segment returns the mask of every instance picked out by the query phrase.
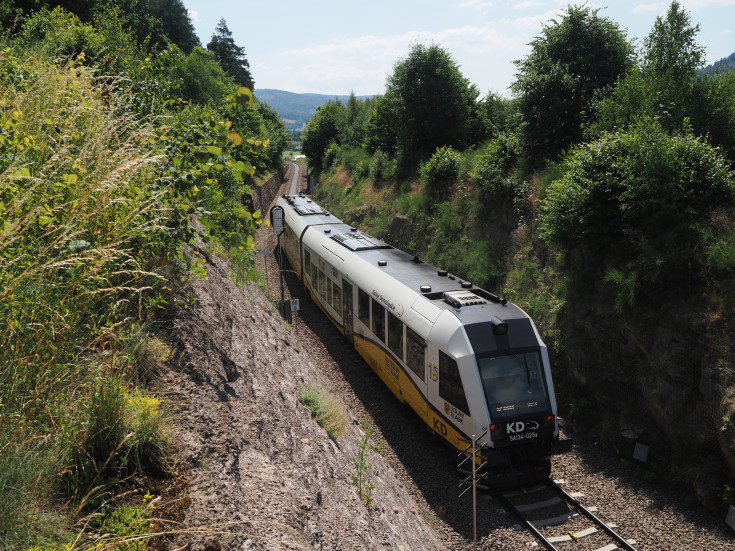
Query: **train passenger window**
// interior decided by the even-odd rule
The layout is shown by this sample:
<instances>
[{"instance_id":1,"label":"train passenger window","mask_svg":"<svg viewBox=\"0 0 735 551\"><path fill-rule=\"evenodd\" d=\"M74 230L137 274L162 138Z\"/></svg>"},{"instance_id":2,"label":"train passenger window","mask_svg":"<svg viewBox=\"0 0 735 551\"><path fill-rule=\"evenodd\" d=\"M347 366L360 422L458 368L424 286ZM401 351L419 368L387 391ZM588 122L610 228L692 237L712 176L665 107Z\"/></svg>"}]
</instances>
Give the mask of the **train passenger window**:
<instances>
[{"instance_id":1,"label":"train passenger window","mask_svg":"<svg viewBox=\"0 0 735 551\"><path fill-rule=\"evenodd\" d=\"M310 278L311 278L311 256L310 251L305 249L304 252L304 269Z\"/></svg>"},{"instance_id":2,"label":"train passenger window","mask_svg":"<svg viewBox=\"0 0 735 551\"><path fill-rule=\"evenodd\" d=\"M388 317L388 338L387 342L389 348L402 362L404 358L403 347L403 324L401 320L389 312Z\"/></svg>"},{"instance_id":3,"label":"train passenger window","mask_svg":"<svg viewBox=\"0 0 735 551\"><path fill-rule=\"evenodd\" d=\"M469 415L469 410L461 379L456 361L441 351L439 353L439 393L440 397L456 407L467 415Z\"/></svg>"},{"instance_id":4,"label":"train passenger window","mask_svg":"<svg viewBox=\"0 0 735 551\"><path fill-rule=\"evenodd\" d=\"M425 381L425 340L408 327L406 327L406 363L411 370L423 381Z\"/></svg>"},{"instance_id":5,"label":"train passenger window","mask_svg":"<svg viewBox=\"0 0 735 551\"><path fill-rule=\"evenodd\" d=\"M327 275L326 280L326 285L325 289L326 297L325 295L326 301L330 306L334 307L333 296L333 292L332 290L333 286L333 282L329 278Z\"/></svg>"},{"instance_id":6,"label":"train passenger window","mask_svg":"<svg viewBox=\"0 0 735 551\"><path fill-rule=\"evenodd\" d=\"M341 294L341 289L336 282L333 282L333 301L332 305L335 310L339 313L341 313L341 305L342 301Z\"/></svg>"},{"instance_id":7,"label":"train passenger window","mask_svg":"<svg viewBox=\"0 0 735 551\"><path fill-rule=\"evenodd\" d=\"M372 320L371 329L381 342L385 342L385 308L376 301L377 300L372 299Z\"/></svg>"},{"instance_id":8,"label":"train passenger window","mask_svg":"<svg viewBox=\"0 0 735 551\"><path fill-rule=\"evenodd\" d=\"M327 295L327 291L328 281L326 275L321 268L318 271L318 293L325 299Z\"/></svg>"},{"instance_id":9,"label":"train passenger window","mask_svg":"<svg viewBox=\"0 0 735 551\"><path fill-rule=\"evenodd\" d=\"M363 290L358 288L358 318L365 326L370 327L370 298L368 294Z\"/></svg>"}]
</instances>

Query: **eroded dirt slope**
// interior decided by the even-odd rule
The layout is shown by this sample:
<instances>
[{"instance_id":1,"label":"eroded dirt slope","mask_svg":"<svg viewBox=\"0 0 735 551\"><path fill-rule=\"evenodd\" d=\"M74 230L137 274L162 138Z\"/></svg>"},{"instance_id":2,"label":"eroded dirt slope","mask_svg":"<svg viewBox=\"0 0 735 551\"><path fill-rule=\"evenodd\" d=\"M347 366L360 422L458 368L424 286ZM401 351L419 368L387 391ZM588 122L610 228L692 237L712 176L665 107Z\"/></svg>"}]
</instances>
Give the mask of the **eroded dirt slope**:
<instances>
[{"instance_id":1,"label":"eroded dirt slope","mask_svg":"<svg viewBox=\"0 0 735 551\"><path fill-rule=\"evenodd\" d=\"M346 435L333 442L298 400L298 390L314 383L327 385L313 361L304 352L294 331L288 329L260 289L250 283L240 290L230 279L228 263L217 257L206 258L207 278L190 282L191 304L178 315L173 328L179 344L178 357L162 381L171 402L176 405L176 450L189 482L187 492L191 502L184 512L183 525L188 532L178 535L171 547L196 550L235 549L369 549L426 550L443 548L392 470L375 451L369 450L370 482L376 487L371 491L380 507L368 510L360 501L350 479L357 473L351 460L359 454L358 442L364 434L353 418ZM197 249L204 254L201 242Z\"/></svg>"}]
</instances>

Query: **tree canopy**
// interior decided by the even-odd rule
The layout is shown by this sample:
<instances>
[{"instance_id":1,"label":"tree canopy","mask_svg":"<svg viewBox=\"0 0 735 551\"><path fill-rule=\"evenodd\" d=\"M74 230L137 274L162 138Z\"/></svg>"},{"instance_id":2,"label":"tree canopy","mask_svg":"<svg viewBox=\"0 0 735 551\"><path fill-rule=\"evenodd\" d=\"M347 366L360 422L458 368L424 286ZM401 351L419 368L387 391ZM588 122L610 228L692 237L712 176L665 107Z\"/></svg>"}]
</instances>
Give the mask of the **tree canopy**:
<instances>
[{"instance_id":1,"label":"tree canopy","mask_svg":"<svg viewBox=\"0 0 735 551\"><path fill-rule=\"evenodd\" d=\"M243 47L238 46L235 42L224 18L219 21L209 43L207 45L207 50L213 53L215 58L221 65L225 72L231 76L238 85L254 89L254 80L250 71L249 63L245 55L245 51Z\"/></svg>"},{"instance_id":2,"label":"tree canopy","mask_svg":"<svg viewBox=\"0 0 735 551\"><path fill-rule=\"evenodd\" d=\"M407 58L397 63L392 75L387 79L385 100L376 105L373 121L376 128L386 131L392 128L392 133L374 141L373 148L389 151L397 146L403 165L416 167L419 161L430 157L437 148L445 145L460 149L468 145L475 102L479 94L476 88L462 75L456 62L446 50L438 46L417 44L413 46ZM389 126L379 121L390 121Z\"/></svg>"},{"instance_id":3,"label":"tree canopy","mask_svg":"<svg viewBox=\"0 0 735 551\"><path fill-rule=\"evenodd\" d=\"M518 107L523 122L522 131L528 154L535 158L554 158L567 147L582 140L582 125L588 120L593 100L614 85L633 65L633 50L624 33L614 21L598 15L599 10L585 6L577 7L570 6L559 22L544 27L541 35L532 42L532 51L527 58L516 62L518 68L517 81L511 86L518 98Z\"/></svg>"}]
</instances>

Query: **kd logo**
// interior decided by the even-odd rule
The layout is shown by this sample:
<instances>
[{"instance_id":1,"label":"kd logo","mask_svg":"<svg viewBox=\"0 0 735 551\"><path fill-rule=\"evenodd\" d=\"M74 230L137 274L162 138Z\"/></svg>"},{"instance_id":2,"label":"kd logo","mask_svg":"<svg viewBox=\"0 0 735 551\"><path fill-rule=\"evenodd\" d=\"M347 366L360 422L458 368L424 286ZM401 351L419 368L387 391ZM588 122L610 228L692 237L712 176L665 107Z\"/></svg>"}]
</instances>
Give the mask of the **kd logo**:
<instances>
[{"instance_id":1,"label":"kd logo","mask_svg":"<svg viewBox=\"0 0 735 551\"><path fill-rule=\"evenodd\" d=\"M517 433L523 432L525 428L525 423L520 421L512 423L508 423L506 427L507 431L508 434Z\"/></svg>"}]
</instances>

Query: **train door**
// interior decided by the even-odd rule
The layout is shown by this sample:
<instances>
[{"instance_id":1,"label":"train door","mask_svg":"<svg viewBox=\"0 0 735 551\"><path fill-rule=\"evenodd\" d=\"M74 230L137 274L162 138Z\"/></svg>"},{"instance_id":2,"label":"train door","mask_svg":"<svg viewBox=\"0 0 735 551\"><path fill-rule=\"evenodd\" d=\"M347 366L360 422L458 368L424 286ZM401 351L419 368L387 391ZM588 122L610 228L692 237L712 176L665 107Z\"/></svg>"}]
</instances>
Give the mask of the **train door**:
<instances>
[{"instance_id":1,"label":"train door","mask_svg":"<svg viewBox=\"0 0 735 551\"><path fill-rule=\"evenodd\" d=\"M344 334L352 345L353 342L353 285L343 277L342 280L342 311Z\"/></svg>"},{"instance_id":2,"label":"train door","mask_svg":"<svg viewBox=\"0 0 735 551\"><path fill-rule=\"evenodd\" d=\"M447 429L442 419L435 414L436 410L442 411L442 402L439 397L439 352L437 346L428 341L426 351L428 367L428 377L426 393L428 402L433 408L433 420L430 424L435 431L446 437L447 433Z\"/></svg>"}]
</instances>

